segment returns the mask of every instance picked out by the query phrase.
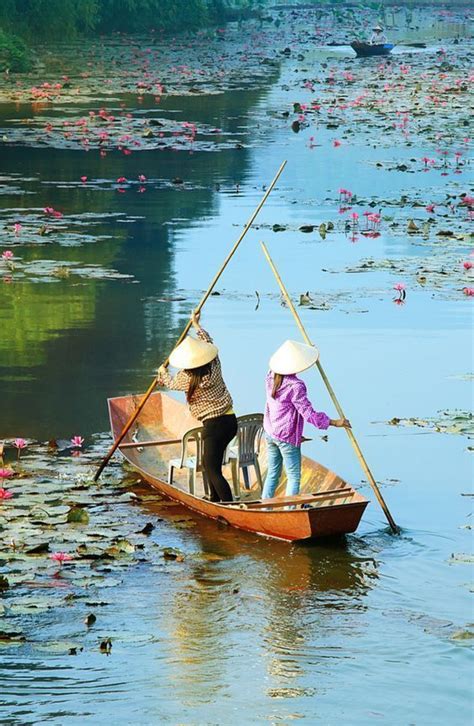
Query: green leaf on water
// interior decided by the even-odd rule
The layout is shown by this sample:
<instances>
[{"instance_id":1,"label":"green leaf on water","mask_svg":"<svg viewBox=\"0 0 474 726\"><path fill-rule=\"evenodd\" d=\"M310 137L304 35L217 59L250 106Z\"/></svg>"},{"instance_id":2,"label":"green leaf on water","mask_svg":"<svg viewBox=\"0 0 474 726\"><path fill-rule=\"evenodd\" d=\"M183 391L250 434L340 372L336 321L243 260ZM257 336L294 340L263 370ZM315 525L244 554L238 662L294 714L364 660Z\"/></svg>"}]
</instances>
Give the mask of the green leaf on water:
<instances>
[{"instance_id":1,"label":"green leaf on water","mask_svg":"<svg viewBox=\"0 0 474 726\"><path fill-rule=\"evenodd\" d=\"M90 519L88 512L84 508L80 507L72 507L69 511L67 517L67 522L69 523L88 524Z\"/></svg>"},{"instance_id":2,"label":"green leaf on water","mask_svg":"<svg viewBox=\"0 0 474 726\"><path fill-rule=\"evenodd\" d=\"M470 630L459 630L452 634L451 639L457 641L470 640L474 638L474 631Z\"/></svg>"},{"instance_id":3,"label":"green leaf on water","mask_svg":"<svg viewBox=\"0 0 474 726\"><path fill-rule=\"evenodd\" d=\"M131 554L135 552L135 546L126 539L120 539L107 548L106 553L110 556L115 557L119 556L123 554Z\"/></svg>"},{"instance_id":4,"label":"green leaf on water","mask_svg":"<svg viewBox=\"0 0 474 726\"><path fill-rule=\"evenodd\" d=\"M180 562L184 561L184 554L178 550L170 547L163 548L163 558L167 560L172 560Z\"/></svg>"},{"instance_id":5,"label":"green leaf on water","mask_svg":"<svg viewBox=\"0 0 474 726\"><path fill-rule=\"evenodd\" d=\"M69 654L71 650L78 648L77 644L71 641L49 641L51 642L39 643L35 643L33 646L34 649L41 652L57 654L65 653Z\"/></svg>"},{"instance_id":6,"label":"green leaf on water","mask_svg":"<svg viewBox=\"0 0 474 726\"><path fill-rule=\"evenodd\" d=\"M25 641L25 636L19 631L14 631L0 630L0 642L21 641Z\"/></svg>"},{"instance_id":7,"label":"green leaf on water","mask_svg":"<svg viewBox=\"0 0 474 726\"><path fill-rule=\"evenodd\" d=\"M49 542L41 542L36 545L25 547L25 552L29 555L43 554L49 551Z\"/></svg>"}]
</instances>

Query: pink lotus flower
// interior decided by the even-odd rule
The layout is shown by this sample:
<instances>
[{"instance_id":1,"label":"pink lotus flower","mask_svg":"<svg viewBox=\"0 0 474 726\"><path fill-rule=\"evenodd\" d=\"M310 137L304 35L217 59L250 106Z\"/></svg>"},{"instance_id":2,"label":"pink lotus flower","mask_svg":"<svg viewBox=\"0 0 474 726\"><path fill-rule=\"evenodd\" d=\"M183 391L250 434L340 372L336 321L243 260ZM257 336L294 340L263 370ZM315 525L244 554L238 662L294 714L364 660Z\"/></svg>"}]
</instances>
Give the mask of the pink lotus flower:
<instances>
[{"instance_id":1,"label":"pink lotus flower","mask_svg":"<svg viewBox=\"0 0 474 726\"><path fill-rule=\"evenodd\" d=\"M82 447L84 442L84 438L80 436L77 435L71 438L71 442L74 447Z\"/></svg>"},{"instance_id":2,"label":"pink lotus flower","mask_svg":"<svg viewBox=\"0 0 474 726\"><path fill-rule=\"evenodd\" d=\"M83 177L82 175L80 179L82 183L86 183L88 179L88 177L84 175Z\"/></svg>"},{"instance_id":3,"label":"pink lotus flower","mask_svg":"<svg viewBox=\"0 0 474 726\"><path fill-rule=\"evenodd\" d=\"M14 253L10 250L5 250L2 254L2 259L6 260L10 260L14 257Z\"/></svg>"},{"instance_id":4,"label":"pink lotus flower","mask_svg":"<svg viewBox=\"0 0 474 726\"><path fill-rule=\"evenodd\" d=\"M17 438L14 442L14 446L16 447L18 451L17 457L18 461L20 458L21 450L25 448L26 448L27 445L25 440L21 438Z\"/></svg>"},{"instance_id":5,"label":"pink lotus flower","mask_svg":"<svg viewBox=\"0 0 474 726\"><path fill-rule=\"evenodd\" d=\"M143 174L139 174L138 176L138 180L142 183L146 181L147 181L147 177Z\"/></svg>"},{"instance_id":6,"label":"pink lotus flower","mask_svg":"<svg viewBox=\"0 0 474 726\"><path fill-rule=\"evenodd\" d=\"M127 179L123 176L121 176L116 179L117 183L123 183L127 182Z\"/></svg>"},{"instance_id":7,"label":"pink lotus flower","mask_svg":"<svg viewBox=\"0 0 474 726\"><path fill-rule=\"evenodd\" d=\"M340 201L350 202L353 196L352 192L349 190L342 188L339 189Z\"/></svg>"},{"instance_id":8,"label":"pink lotus flower","mask_svg":"<svg viewBox=\"0 0 474 726\"><path fill-rule=\"evenodd\" d=\"M22 225L19 223L14 223L13 228L16 237L18 235L22 228Z\"/></svg>"},{"instance_id":9,"label":"pink lotus flower","mask_svg":"<svg viewBox=\"0 0 474 726\"><path fill-rule=\"evenodd\" d=\"M394 289L400 292L400 291L404 291L406 288L405 284L401 282L399 282L394 285Z\"/></svg>"},{"instance_id":10,"label":"pink lotus flower","mask_svg":"<svg viewBox=\"0 0 474 726\"><path fill-rule=\"evenodd\" d=\"M435 205L433 204L428 204L425 208L426 211L430 213L434 213L435 209Z\"/></svg>"},{"instance_id":11,"label":"pink lotus flower","mask_svg":"<svg viewBox=\"0 0 474 726\"><path fill-rule=\"evenodd\" d=\"M463 266L465 270L469 270L473 267L473 263L469 261L465 261L463 264Z\"/></svg>"},{"instance_id":12,"label":"pink lotus flower","mask_svg":"<svg viewBox=\"0 0 474 726\"><path fill-rule=\"evenodd\" d=\"M4 500L9 499L13 497L13 493L1 487L0 488L0 500Z\"/></svg>"},{"instance_id":13,"label":"pink lotus flower","mask_svg":"<svg viewBox=\"0 0 474 726\"><path fill-rule=\"evenodd\" d=\"M467 296L474 296L474 288L470 287L464 287L463 289L463 293Z\"/></svg>"},{"instance_id":14,"label":"pink lotus flower","mask_svg":"<svg viewBox=\"0 0 474 726\"><path fill-rule=\"evenodd\" d=\"M65 562L70 561L74 558L70 554L63 552L55 552L50 555L50 559L57 562L61 565Z\"/></svg>"},{"instance_id":15,"label":"pink lotus flower","mask_svg":"<svg viewBox=\"0 0 474 726\"><path fill-rule=\"evenodd\" d=\"M45 207L43 211L44 211L46 215L55 217L56 218L62 218L63 214L52 207Z\"/></svg>"},{"instance_id":16,"label":"pink lotus flower","mask_svg":"<svg viewBox=\"0 0 474 726\"><path fill-rule=\"evenodd\" d=\"M336 139L336 140L333 141L333 147L338 148L336 147L340 147L342 143L341 141Z\"/></svg>"},{"instance_id":17,"label":"pink lotus flower","mask_svg":"<svg viewBox=\"0 0 474 726\"><path fill-rule=\"evenodd\" d=\"M13 470L8 468L0 468L0 479L4 479L11 478L14 474Z\"/></svg>"}]
</instances>

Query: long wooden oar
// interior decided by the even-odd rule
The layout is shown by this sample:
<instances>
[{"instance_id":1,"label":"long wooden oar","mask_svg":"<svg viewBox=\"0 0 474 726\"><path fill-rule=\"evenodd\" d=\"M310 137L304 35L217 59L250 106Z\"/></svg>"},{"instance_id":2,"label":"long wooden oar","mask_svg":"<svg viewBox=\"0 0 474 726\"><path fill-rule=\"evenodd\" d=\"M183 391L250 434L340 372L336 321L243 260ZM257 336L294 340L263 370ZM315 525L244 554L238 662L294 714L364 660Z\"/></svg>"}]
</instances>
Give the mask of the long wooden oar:
<instances>
[{"instance_id":1,"label":"long wooden oar","mask_svg":"<svg viewBox=\"0 0 474 726\"><path fill-rule=\"evenodd\" d=\"M393 532L398 534L399 530L393 519L361 450L352 429L347 428L345 429L362 467L390 525ZM308 345L313 345L308 336L294 305L273 262L264 243L261 242L262 249L277 281L284 298L292 313L303 338ZM346 417L332 387L318 358L316 366L325 384L331 398L340 417L345 419Z\"/></svg>"},{"instance_id":2,"label":"long wooden oar","mask_svg":"<svg viewBox=\"0 0 474 726\"><path fill-rule=\"evenodd\" d=\"M268 197L281 174L286 164L286 159L281 165L274 178L257 207L246 224L241 234L213 279L210 285L196 309L199 312L211 294L218 280L254 221L257 215ZM144 407L150 396L158 383L157 376L152 382L136 410L130 417L120 435L116 440L106 456L103 460L94 476L96 482L104 469ZM192 320L189 320L179 338L176 345L183 341L190 329L192 324ZM164 363L165 367L169 362L169 355Z\"/></svg>"}]
</instances>

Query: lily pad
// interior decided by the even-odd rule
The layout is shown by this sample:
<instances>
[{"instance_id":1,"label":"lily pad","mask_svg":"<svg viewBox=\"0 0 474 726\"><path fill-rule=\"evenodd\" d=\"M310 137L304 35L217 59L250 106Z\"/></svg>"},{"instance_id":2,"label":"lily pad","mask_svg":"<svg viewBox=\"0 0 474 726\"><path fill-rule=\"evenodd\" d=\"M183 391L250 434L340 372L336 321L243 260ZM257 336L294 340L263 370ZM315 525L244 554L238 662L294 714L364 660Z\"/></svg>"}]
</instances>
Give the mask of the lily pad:
<instances>
[{"instance_id":1,"label":"lily pad","mask_svg":"<svg viewBox=\"0 0 474 726\"><path fill-rule=\"evenodd\" d=\"M72 507L69 511L67 515L67 523L74 523L88 525L90 517L86 509L79 507Z\"/></svg>"}]
</instances>

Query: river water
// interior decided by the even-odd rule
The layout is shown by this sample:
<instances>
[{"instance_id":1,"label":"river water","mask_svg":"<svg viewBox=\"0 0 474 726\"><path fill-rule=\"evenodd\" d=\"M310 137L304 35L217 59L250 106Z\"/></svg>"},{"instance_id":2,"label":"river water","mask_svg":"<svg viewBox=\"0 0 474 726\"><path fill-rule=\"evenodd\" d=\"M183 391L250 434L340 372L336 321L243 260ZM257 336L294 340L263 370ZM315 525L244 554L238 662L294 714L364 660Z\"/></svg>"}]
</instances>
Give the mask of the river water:
<instances>
[{"instance_id":1,"label":"river water","mask_svg":"<svg viewBox=\"0 0 474 726\"><path fill-rule=\"evenodd\" d=\"M472 306L464 288L469 286L467 220L459 195L470 193L465 103L435 101L427 121L414 99L425 74L452 74L463 83L469 51L463 13L438 16L432 28L424 11L388 18L394 37L429 41L427 49L396 48L382 80L378 59L355 61L349 48L322 48L338 16L314 17L306 10L262 28L258 24L227 29L218 43L232 57L240 44L247 56L234 86L219 93L163 95L159 102L148 93L117 92L110 97L39 104L17 99L9 86L0 109L1 147L2 248L15 252L14 269L4 266L0 294L0 437L29 439L24 459L34 473L35 442L84 435L93 455L83 463L89 477L107 446L106 397L145 390L156 367L167 353L284 158L289 161L280 181L204 309L203 323L219 345L226 378L238 413L263 409L262 383L270 353L285 339L299 336L258 244L265 241L294 300L307 291L313 304L298 308L402 534L392 536L343 432L333 431L326 442L314 431L305 451L357 486L371 501L358 532L342 541L290 546L221 527L154 501L146 487L133 485L141 503L120 503L122 526L155 525L148 544L183 552L183 561L138 557L106 591L65 589L72 597L21 609L33 591L19 584L4 593L0 630L21 629L26 639L0 644L0 715L3 724L67 723L174 724L308 723L469 724L472 718L471 456L469 430ZM74 119L104 105L110 113L198 125L196 138L162 148L86 152L43 128L59 119ZM375 83L375 99L399 101L391 113L342 108L358 85L363 93ZM311 371L304 375L314 405L335 415L321 381ZM363 211L381 211L380 235L365 236ZM325 118L292 109L294 103L312 104L335 105ZM2 504L3 545L8 541L12 498ZM273 60L253 83L257 55ZM102 517L103 526L115 526L113 499ZM407 286L405 304L396 304L398 281ZM62 219L45 218L45 206L62 211ZM352 190L350 205L340 202L340 188ZM324 82L334 67L336 100L329 100L333 81ZM413 219L423 234L407 234L408 219ZM325 237L317 231L322 221L335 224ZM98 621L87 629L82 620L91 611ZM110 637L111 653L100 652L99 643ZM159 47L172 55L174 40ZM191 64L183 46L180 62ZM65 642L79 649L69 656ZM113 477L123 478L118 462ZM300 132L290 129L300 117Z\"/></svg>"}]
</instances>

